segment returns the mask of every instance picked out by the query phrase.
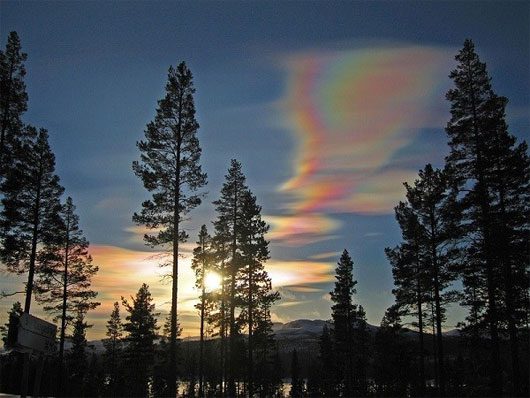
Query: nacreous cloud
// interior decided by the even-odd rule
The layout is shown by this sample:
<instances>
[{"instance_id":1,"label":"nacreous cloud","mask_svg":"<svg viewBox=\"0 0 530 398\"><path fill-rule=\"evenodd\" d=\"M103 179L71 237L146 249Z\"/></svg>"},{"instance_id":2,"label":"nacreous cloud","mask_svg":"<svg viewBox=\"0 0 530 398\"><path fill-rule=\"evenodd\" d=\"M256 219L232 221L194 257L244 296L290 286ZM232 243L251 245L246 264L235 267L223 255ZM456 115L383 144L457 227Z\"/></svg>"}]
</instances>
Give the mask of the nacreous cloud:
<instances>
[{"instance_id":1,"label":"nacreous cloud","mask_svg":"<svg viewBox=\"0 0 530 398\"><path fill-rule=\"evenodd\" d=\"M285 207L286 216L276 220L273 234L293 243L303 244L314 240L316 236L327 234L338 227L326 214L348 212L368 214L388 214L403 196L402 182L412 180L421 164L416 169L407 169L397 166L400 150L406 147L413 148L415 136L422 127L428 127L439 118L436 111L443 100L444 85L452 60L452 53L449 49L412 46L386 46L358 49L304 52L287 57L286 62L288 77L286 91L279 103L289 129L295 134L296 152L293 157L293 176L278 188L290 198Z\"/></svg>"}]
</instances>

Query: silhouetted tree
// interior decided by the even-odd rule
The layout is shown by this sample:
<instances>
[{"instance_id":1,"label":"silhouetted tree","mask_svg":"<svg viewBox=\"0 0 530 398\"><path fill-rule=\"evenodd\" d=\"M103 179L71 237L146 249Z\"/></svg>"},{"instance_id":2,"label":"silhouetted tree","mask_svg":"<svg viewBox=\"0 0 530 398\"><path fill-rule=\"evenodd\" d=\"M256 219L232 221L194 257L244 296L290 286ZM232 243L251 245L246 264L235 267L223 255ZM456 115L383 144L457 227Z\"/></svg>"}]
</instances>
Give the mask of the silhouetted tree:
<instances>
[{"instance_id":1,"label":"silhouetted tree","mask_svg":"<svg viewBox=\"0 0 530 398\"><path fill-rule=\"evenodd\" d=\"M463 208L462 226L466 235L466 259L463 273L465 304L470 306L469 327L476 328L486 325L491 339L490 394L497 396L503 394L504 384L501 359L500 335L503 324L507 325L510 342L510 348L513 394L521 394L518 332L517 328L521 318L519 310L527 284L528 254L524 241L528 242L528 160L526 143L515 145L515 138L508 133L505 118L506 98L498 96L493 92L486 65L480 61L471 40L466 40L463 48L455 57L459 65L449 74L455 85L446 95L451 104L451 120L447 123L446 131L449 137L450 153L446 159L446 168L459 194L460 203Z\"/></svg>"},{"instance_id":2,"label":"silhouetted tree","mask_svg":"<svg viewBox=\"0 0 530 398\"><path fill-rule=\"evenodd\" d=\"M395 208L395 215L401 229L403 241L398 247L385 249L386 255L392 266L395 287L392 291L396 299L396 304L404 315L411 315L417 318L419 346L418 354L419 378L418 395L423 396L425 389L425 345L424 341L425 313L424 307L432 301L430 292L431 284L429 268L423 262L425 246L421 246L421 226L417 217L405 202L400 202Z\"/></svg>"},{"instance_id":3,"label":"silhouetted tree","mask_svg":"<svg viewBox=\"0 0 530 398\"><path fill-rule=\"evenodd\" d=\"M353 262L348 252L344 250L337 265L335 278L336 279L334 290L330 293L332 302L333 334L334 350L337 363L337 372L341 381L342 395L349 397L353 396L353 392L354 354L354 328L357 327L357 305L353 303L352 296L356 293L355 286L358 282L353 279Z\"/></svg>"},{"instance_id":4,"label":"silhouetted tree","mask_svg":"<svg viewBox=\"0 0 530 398\"><path fill-rule=\"evenodd\" d=\"M292 351L291 358L291 384L290 397L299 398L303 397L304 393L304 382L300 374L300 367L298 361L298 357L296 349Z\"/></svg>"},{"instance_id":5,"label":"silhouetted tree","mask_svg":"<svg viewBox=\"0 0 530 398\"><path fill-rule=\"evenodd\" d=\"M119 394L118 387L122 384L122 379L120 370L123 353L123 346L122 342L123 332L123 323L122 325L119 309L119 303L115 302L110 318L107 322L107 329L106 336L109 337L102 342L105 348L105 361L108 374L108 383L110 396L115 397Z\"/></svg>"},{"instance_id":6,"label":"silhouetted tree","mask_svg":"<svg viewBox=\"0 0 530 398\"><path fill-rule=\"evenodd\" d=\"M393 305L387 309L375 337L374 358L374 376L376 387L377 395L382 396L407 396L409 393L409 384L413 379L411 370L412 364L412 354L410 345L407 338L403 335L403 330L400 319L401 318L400 307Z\"/></svg>"},{"instance_id":7,"label":"silhouetted tree","mask_svg":"<svg viewBox=\"0 0 530 398\"><path fill-rule=\"evenodd\" d=\"M428 284L429 290L432 294L433 321L433 328L436 332L436 346L437 368L439 376L439 387L441 395L445 395L445 372L442 333L442 325L445 318L445 308L447 304L455 300L455 292L445 291L456 278L455 265L460 253L455 241L459 237L457 221L459 214L454 195L455 190L451 191L445 174L439 170L434 170L429 163L424 169L419 171L419 178L415 181L413 186L405 183L407 201L405 205L410 211L408 215L414 217L417 230L414 237L421 256L419 266L425 268L424 274L428 276Z\"/></svg>"},{"instance_id":8,"label":"silhouetted tree","mask_svg":"<svg viewBox=\"0 0 530 398\"><path fill-rule=\"evenodd\" d=\"M280 394L281 386L282 382L281 377L281 371L282 367L277 368L278 360L278 350L272 326L271 315L270 308L279 298L279 293L272 291L271 281L268 278L264 281L266 285L256 296L253 319L253 335L252 339L253 351L253 362L257 363L256 369L260 370L252 379L254 384L252 390L258 392L260 396L274 396Z\"/></svg>"},{"instance_id":9,"label":"silhouetted tree","mask_svg":"<svg viewBox=\"0 0 530 398\"><path fill-rule=\"evenodd\" d=\"M61 226L60 214L61 207L60 200L63 190L59 183L59 179L55 172L55 159L48 143L48 132L42 128L37 132L34 128L28 127L35 139L24 146L25 161L18 164L6 177L2 184L2 208L0 212L0 230L2 245L0 249L0 259L5 265L8 271L20 274L28 273L24 311L29 314L33 290L35 274L39 267L39 254L58 240L56 232Z\"/></svg>"},{"instance_id":10,"label":"silhouetted tree","mask_svg":"<svg viewBox=\"0 0 530 398\"><path fill-rule=\"evenodd\" d=\"M67 373L68 387L67 391L69 396L82 396L85 383L85 378L87 370L87 347L86 330L92 326L85 322L85 308L80 308L75 319L73 327L73 332L71 338L72 346L66 355L67 367L66 365Z\"/></svg>"},{"instance_id":11,"label":"silhouetted tree","mask_svg":"<svg viewBox=\"0 0 530 398\"><path fill-rule=\"evenodd\" d=\"M200 289L200 302L196 305L200 312L200 338L198 375L199 387L198 393L201 398L204 394L203 386L204 376L204 350L205 322L209 315L209 311L205 281L206 273L209 268L213 259L213 256L211 244L211 238L205 225L202 225L199 235L198 245L193 252L194 256L192 260L192 268L194 269L196 276L196 287Z\"/></svg>"},{"instance_id":12,"label":"silhouetted tree","mask_svg":"<svg viewBox=\"0 0 530 398\"><path fill-rule=\"evenodd\" d=\"M233 158L221 191L221 197L214 203L217 214L217 219L214 223L215 229L215 242L217 249L217 260L224 264L222 277L226 280L225 294L221 297L222 303L221 326L224 322L224 318L228 317L229 339L229 350L227 392L227 396L235 396L235 390L236 344L240 331L236 321L237 291L237 282L243 266L239 246L242 232L243 204L244 193L248 191L245 181L245 177L241 170L241 164Z\"/></svg>"},{"instance_id":13,"label":"silhouetted tree","mask_svg":"<svg viewBox=\"0 0 530 398\"><path fill-rule=\"evenodd\" d=\"M8 172L6 168L13 163L12 155L17 153L18 141L25 132L21 119L21 115L27 110L27 102L28 98L24 81L24 77L26 73L24 63L27 59L27 55L21 51L21 47L20 40L16 31L11 31L8 37L5 50L0 52L0 183Z\"/></svg>"},{"instance_id":14,"label":"silhouetted tree","mask_svg":"<svg viewBox=\"0 0 530 398\"><path fill-rule=\"evenodd\" d=\"M91 397L101 397L103 392L104 380L104 373L100 361L98 360L98 356L94 351L90 358L88 365L86 377L85 379L84 396Z\"/></svg>"},{"instance_id":15,"label":"silhouetted tree","mask_svg":"<svg viewBox=\"0 0 530 398\"><path fill-rule=\"evenodd\" d=\"M325 397L333 397L338 396L339 392L338 391L339 376L337 370L337 363L333 349L333 343L330 331L326 325L324 325L322 334L320 338L319 345L320 350L319 357L321 366L320 391L321 395Z\"/></svg>"},{"instance_id":16,"label":"silhouetted tree","mask_svg":"<svg viewBox=\"0 0 530 398\"><path fill-rule=\"evenodd\" d=\"M172 249L172 289L170 355L169 371L170 387L169 394L173 397L176 393L176 373L177 305L179 243L187 240L187 235L182 228L181 222L186 214L201 203L200 196L195 192L206 184L206 174L202 172L200 162L201 150L197 136L198 124L195 118L195 108L193 96L195 92L191 72L183 61L176 69L169 67L165 98L159 101L155 119L147 125L145 132L146 141L138 141L137 145L141 153L141 162L133 162L133 169L136 175L142 179L144 186L148 191L153 192L152 199L142 203L142 212L134 214L133 221L158 231L156 235L145 235L145 241L149 246L169 245Z\"/></svg>"},{"instance_id":17,"label":"silhouetted tree","mask_svg":"<svg viewBox=\"0 0 530 398\"><path fill-rule=\"evenodd\" d=\"M148 286L144 283L139 290L134 298L131 296L132 304L122 297L122 302L128 313L126 320L127 322L123 325L124 329L128 334L126 338L126 347L124 355L128 370L128 382L126 395L133 396L147 396L148 392L148 382L152 372L155 350L155 344L157 325L155 306L152 302L152 298Z\"/></svg>"},{"instance_id":18,"label":"silhouetted tree","mask_svg":"<svg viewBox=\"0 0 530 398\"><path fill-rule=\"evenodd\" d=\"M269 257L268 242L264 237L270 227L261 219L261 207L256 202L256 197L248 190L242 193L241 224L241 235L239 240L242 280L239 284L239 292L242 308L239 318L239 324L247 324L248 334L248 344L247 348L248 354L247 368L248 374L248 389L251 397L254 393L254 354L256 349L255 334L263 331L268 325L258 324L262 322L270 322L270 316L269 309L279 297L279 293L272 291L271 281L264 267L264 263ZM262 344L268 344L267 337L261 339Z\"/></svg>"},{"instance_id":19,"label":"silhouetted tree","mask_svg":"<svg viewBox=\"0 0 530 398\"><path fill-rule=\"evenodd\" d=\"M44 310L54 315L54 320L60 320L59 359L60 370L59 375L59 392L62 381L64 348L66 330L76 314L80 310L84 312L96 308L100 303L93 301L98 294L91 289L91 279L98 272L98 267L94 265L88 251L89 244L79 227L79 219L76 214L72 199L68 197L59 214L61 221L54 232L55 240L52 244L45 247L39 254L40 262L40 268L36 283L37 301L45 304Z\"/></svg>"},{"instance_id":20,"label":"silhouetted tree","mask_svg":"<svg viewBox=\"0 0 530 398\"><path fill-rule=\"evenodd\" d=\"M5 346L7 342L8 336L9 327L11 323L16 323L18 319L22 315L23 311L20 302L19 303L18 301L13 303L12 307L8 312L8 322L0 327L0 334L2 335L2 339L4 346Z\"/></svg>"}]
</instances>

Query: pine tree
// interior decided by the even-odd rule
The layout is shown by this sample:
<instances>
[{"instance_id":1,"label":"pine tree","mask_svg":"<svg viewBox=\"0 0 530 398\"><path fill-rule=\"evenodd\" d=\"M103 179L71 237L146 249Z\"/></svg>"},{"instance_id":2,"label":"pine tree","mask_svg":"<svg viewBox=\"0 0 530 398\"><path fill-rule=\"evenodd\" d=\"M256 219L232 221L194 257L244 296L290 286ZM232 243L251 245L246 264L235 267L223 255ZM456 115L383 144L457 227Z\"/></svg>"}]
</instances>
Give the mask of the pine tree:
<instances>
[{"instance_id":1,"label":"pine tree","mask_svg":"<svg viewBox=\"0 0 530 398\"><path fill-rule=\"evenodd\" d=\"M245 177L241 169L241 164L233 158L221 191L221 197L214 203L218 217L214 222L215 234L214 238L217 249L217 259L223 266L222 277L226 285L221 305L221 325L225 323L224 319L227 318L228 322L229 348L228 371L226 387L228 396L235 396L236 343L240 333L235 314L237 302L236 291L236 284L243 266L239 246L242 230L242 214L244 193L248 191L245 181ZM226 347L222 347L223 352Z\"/></svg>"},{"instance_id":2,"label":"pine tree","mask_svg":"<svg viewBox=\"0 0 530 398\"><path fill-rule=\"evenodd\" d=\"M321 376L321 381L320 392L323 397L336 397L340 393L338 392L339 376L337 370L337 363L333 347L333 341L327 325L325 324L320 338L319 345L320 352L319 354L320 368L322 373Z\"/></svg>"},{"instance_id":3,"label":"pine tree","mask_svg":"<svg viewBox=\"0 0 530 398\"><path fill-rule=\"evenodd\" d=\"M396 298L396 304L403 315L411 315L417 318L419 346L418 354L419 366L418 395L423 396L425 388L425 354L424 329L427 323L425 319L426 315L424 307L431 303L431 276L428 268L423 261L426 256L425 251L425 245L421 245L422 237L422 228L417 216L406 202L400 202L395 208L395 215L402 232L403 241L398 247L385 249L386 255L391 264L395 287L392 291Z\"/></svg>"},{"instance_id":4,"label":"pine tree","mask_svg":"<svg viewBox=\"0 0 530 398\"><path fill-rule=\"evenodd\" d=\"M154 359L157 324L157 313L155 313L155 306L152 302L152 298L148 286L144 283L140 288L135 297L131 297L132 304L122 297L122 303L129 314L125 317L127 322L123 325L124 330L128 333L126 339L125 360L128 366L129 376L130 382L128 388L127 395L134 396L147 396L149 377L151 376Z\"/></svg>"},{"instance_id":5,"label":"pine tree","mask_svg":"<svg viewBox=\"0 0 530 398\"><path fill-rule=\"evenodd\" d=\"M299 398L303 397L304 388L303 384L304 384L300 374L300 369L298 361L298 357L296 349L292 351L291 358L291 388L289 396L295 398Z\"/></svg>"},{"instance_id":6,"label":"pine tree","mask_svg":"<svg viewBox=\"0 0 530 398\"><path fill-rule=\"evenodd\" d=\"M196 287L200 289L201 293L200 297L200 301L197 306L200 312L200 325L199 370L198 374L199 384L199 389L198 393L201 398L204 394L203 386L204 376L204 348L205 322L209 314L208 298L207 294L205 281L206 273L211 266L212 258L211 238L205 225L202 225L199 235L198 245L193 252L194 256L192 260L192 267L196 274Z\"/></svg>"},{"instance_id":7,"label":"pine tree","mask_svg":"<svg viewBox=\"0 0 530 398\"><path fill-rule=\"evenodd\" d=\"M251 397L254 389L254 368L255 334L258 329L258 323L263 311L261 303L266 303L268 309L279 297L279 293L272 291L271 281L264 267L264 263L269 257L268 243L264 237L270 227L261 219L261 206L257 205L256 197L248 190L242 193L241 232L240 242L242 282L239 289L241 303L243 307L239 318L243 321L238 323L247 325L248 333L248 343L247 347L248 355L248 390Z\"/></svg>"},{"instance_id":8,"label":"pine tree","mask_svg":"<svg viewBox=\"0 0 530 398\"><path fill-rule=\"evenodd\" d=\"M123 353L122 341L123 331L123 323L122 325L119 309L119 303L115 302L110 318L107 322L107 329L106 336L109 337L102 342L105 348L105 359L107 370L109 375L108 382L111 397L117 396L118 392L118 387L121 383L121 378L119 372L119 368Z\"/></svg>"},{"instance_id":9,"label":"pine tree","mask_svg":"<svg viewBox=\"0 0 530 398\"><path fill-rule=\"evenodd\" d=\"M506 98L498 96L493 92L486 65L480 61L471 40L466 40L463 49L456 55L457 67L449 74L455 85L446 95L451 104L451 119L445 128L449 138L450 152L446 159L446 168L459 194L460 203L463 208L462 225L467 243L465 267L462 271L464 284L465 304L471 306L469 320L471 329L486 325L491 339L490 394L495 396L503 394L504 384L500 352L500 335L503 324L507 323L510 342L511 370L513 394L521 394L520 366L517 328L521 318L519 309L527 286L528 254L523 241L528 241L528 160L526 143L515 145L515 138L508 133L505 118Z\"/></svg>"},{"instance_id":10,"label":"pine tree","mask_svg":"<svg viewBox=\"0 0 530 398\"><path fill-rule=\"evenodd\" d=\"M434 170L429 163L424 169L419 171L419 179L411 186L405 182L407 200L406 205L415 218L419 229L416 243L422 256L419 264L426 269L425 274L428 275L429 290L432 294L433 320L433 326L436 330L436 344L437 364L439 376L439 386L441 395L445 395L445 376L444 355L442 335L442 325L445 318L445 308L455 297L454 292L445 291L456 278L455 264L460 254L456 244L456 239L459 238L457 220L459 216L458 209L455 202L454 191L451 191L445 174L439 170Z\"/></svg>"},{"instance_id":11,"label":"pine tree","mask_svg":"<svg viewBox=\"0 0 530 398\"><path fill-rule=\"evenodd\" d=\"M0 238L2 242L0 249L0 258L9 271L21 274L28 273L24 311L29 314L33 290L35 275L40 266L39 261L40 254L45 249L55 243L57 239L56 230L60 228L61 221L59 214L61 209L60 198L64 189L60 186L58 176L54 174L55 170L55 159L48 143L48 132L42 128L37 132L34 128L28 127L34 140L24 145L25 161L17 164L2 183L2 191L4 195L2 202L3 207L0 212Z\"/></svg>"},{"instance_id":12,"label":"pine tree","mask_svg":"<svg viewBox=\"0 0 530 398\"><path fill-rule=\"evenodd\" d=\"M352 296L356 293L355 286L358 282L353 279L353 262L348 252L344 250L337 265L335 278L336 279L334 290L330 293L333 304L332 308L334 351L336 355L338 367L337 371L340 376L342 389L342 395L349 397L353 396L354 356L354 329L357 325L357 307L352 300Z\"/></svg>"},{"instance_id":13,"label":"pine tree","mask_svg":"<svg viewBox=\"0 0 530 398\"><path fill-rule=\"evenodd\" d=\"M252 350L252 365L257 364L256 368L261 370L250 379L253 383L252 388L252 392L259 392L260 396L268 396L277 394L281 387L281 369L275 368L277 362L278 351L274 333L272 329L271 311L271 307L279 298L279 293L272 291L271 281L267 279L267 285L256 297L253 319Z\"/></svg>"},{"instance_id":14,"label":"pine tree","mask_svg":"<svg viewBox=\"0 0 530 398\"><path fill-rule=\"evenodd\" d=\"M411 352L401 324L401 317L402 313L399 306L393 305L387 309L375 337L374 368L374 377L378 396L407 396L409 384L412 378L411 367Z\"/></svg>"},{"instance_id":15,"label":"pine tree","mask_svg":"<svg viewBox=\"0 0 530 398\"><path fill-rule=\"evenodd\" d=\"M92 326L85 322L85 310L80 307L74 322L73 331L71 339L72 343L72 347L67 354L67 365L66 369L68 370L68 395L73 396L83 396L83 391L84 381L87 369L87 347L86 330Z\"/></svg>"},{"instance_id":16,"label":"pine tree","mask_svg":"<svg viewBox=\"0 0 530 398\"><path fill-rule=\"evenodd\" d=\"M94 351L90 358L88 365L83 392L84 396L91 397L101 397L102 395L104 383L104 377L103 370L97 355Z\"/></svg>"},{"instance_id":17,"label":"pine tree","mask_svg":"<svg viewBox=\"0 0 530 398\"><path fill-rule=\"evenodd\" d=\"M195 118L195 108L193 96L195 92L191 72L183 61L176 69L169 67L165 98L159 101L155 119L147 125L145 132L146 141L138 141L137 145L141 153L141 162L133 162L133 169L136 175L142 179L145 188L153 194L151 199L142 203L142 212L134 214L133 221L158 231L157 235L145 235L145 242L151 246L169 245L172 250L172 289L170 355L169 373L171 382L169 392L173 397L176 393L176 355L178 274L179 243L186 241L187 235L181 226L184 215L201 203L200 196L195 192L206 184L206 174L202 172L200 162L201 150L197 136L199 126Z\"/></svg>"},{"instance_id":18,"label":"pine tree","mask_svg":"<svg viewBox=\"0 0 530 398\"><path fill-rule=\"evenodd\" d=\"M11 156L14 149L18 146L17 141L25 132L22 125L21 116L27 109L27 102L28 98L24 81L24 77L26 73L24 63L27 58L27 54L21 52L21 47L20 40L16 32L12 31L9 35L6 46L5 51L0 51L0 182L7 173L6 167L12 162Z\"/></svg>"},{"instance_id":19,"label":"pine tree","mask_svg":"<svg viewBox=\"0 0 530 398\"><path fill-rule=\"evenodd\" d=\"M2 336L2 340L5 347L8 340L8 336L9 328L10 324L17 322L18 318L22 315L23 311L19 301L13 303L12 308L8 312L8 323L7 323L0 327L0 333Z\"/></svg>"},{"instance_id":20,"label":"pine tree","mask_svg":"<svg viewBox=\"0 0 530 398\"><path fill-rule=\"evenodd\" d=\"M91 279L98 271L98 267L94 265L88 251L89 244L79 227L79 219L76 214L72 199L68 197L60 212L61 222L55 231L55 241L44 248L39 255L40 268L36 283L37 301L45 304L44 310L54 315L54 320L60 320L59 361L61 368L63 363L65 337L67 328L80 310L84 312L96 308L100 303L93 301L98 294L91 289Z\"/></svg>"}]
</instances>

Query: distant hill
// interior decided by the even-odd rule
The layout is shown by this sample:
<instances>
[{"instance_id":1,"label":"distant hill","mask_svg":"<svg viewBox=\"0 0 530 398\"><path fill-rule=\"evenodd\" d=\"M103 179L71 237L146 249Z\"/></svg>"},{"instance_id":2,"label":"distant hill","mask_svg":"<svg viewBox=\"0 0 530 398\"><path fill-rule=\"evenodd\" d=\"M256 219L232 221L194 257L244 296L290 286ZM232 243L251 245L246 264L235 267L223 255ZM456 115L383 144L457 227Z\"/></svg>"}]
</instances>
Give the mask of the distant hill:
<instances>
[{"instance_id":1,"label":"distant hill","mask_svg":"<svg viewBox=\"0 0 530 398\"><path fill-rule=\"evenodd\" d=\"M273 323L273 328L280 353L285 353L290 352L295 348L300 351L313 351L318 352L319 348L318 343L325 324L331 327L330 321L320 320L301 319L283 323ZM102 340L94 340L89 342L89 346L98 353L102 353L104 350ZM190 344L194 345L198 343L198 337L195 336L182 339L182 344ZM447 337L459 337L460 334L457 328L443 333ZM379 329L379 327L367 323L367 328L371 335L375 335ZM418 332L405 328L405 335L415 339ZM64 348L69 349L71 345L67 340Z\"/></svg>"}]
</instances>

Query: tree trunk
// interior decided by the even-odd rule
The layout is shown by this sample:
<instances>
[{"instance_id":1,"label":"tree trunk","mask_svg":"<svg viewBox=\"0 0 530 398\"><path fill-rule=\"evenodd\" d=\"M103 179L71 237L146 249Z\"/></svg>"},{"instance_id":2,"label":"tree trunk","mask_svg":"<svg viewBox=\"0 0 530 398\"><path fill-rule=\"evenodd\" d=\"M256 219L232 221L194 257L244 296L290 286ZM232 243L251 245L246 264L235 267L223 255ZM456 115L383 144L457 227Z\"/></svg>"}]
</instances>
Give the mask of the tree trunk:
<instances>
[{"instance_id":1,"label":"tree trunk","mask_svg":"<svg viewBox=\"0 0 530 398\"><path fill-rule=\"evenodd\" d=\"M29 314L30 310L33 286L34 282L35 265L36 259L36 254L38 239L38 233L40 213L41 179L42 181L42 166L39 170L38 183L36 195L33 221L33 225L30 260L29 263L28 281L26 286L26 290L25 305L24 312Z\"/></svg>"},{"instance_id":2,"label":"tree trunk","mask_svg":"<svg viewBox=\"0 0 530 398\"><path fill-rule=\"evenodd\" d=\"M59 353L59 373L58 388L59 396L63 395L62 387L63 389L64 367L64 351L65 335L66 321L67 299L68 273L69 247L69 235L70 221L69 216L67 216L65 253L64 262L63 289L62 305L61 326L60 342Z\"/></svg>"},{"instance_id":3,"label":"tree trunk","mask_svg":"<svg viewBox=\"0 0 530 398\"><path fill-rule=\"evenodd\" d=\"M200 324L200 343L199 366L199 398L203 398L203 363L204 341L204 328L205 306L205 263L203 257L202 272L202 282L201 301ZM204 245L204 240L201 236L201 248L203 256L205 248Z\"/></svg>"},{"instance_id":4,"label":"tree trunk","mask_svg":"<svg viewBox=\"0 0 530 398\"><path fill-rule=\"evenodd\" d=\"M176 397L176 351L177 329L177 325L178 273L179 232L180 212L179 213L180 197L181 159L181 129L182 117L181 113L182 107L182 99L179 100L179 119L177 135L177 153L175 177L175 196L173 214L173 221L174 225L173 236L173 261L172 284L171 324L170 343L170 361L168 393L171 398Z\"/></svg>"},{"instance_id":5,"label":"tree trunk","mask_svg":"<svg viewBox=\"0 0 530 398\"><path fill-rule=\"evenodd\" d=\"M237 239L236 230L237 232L238 188L236 181L234 187L233 220L232 254L231 271L230 302L230 355L228 389L228 397L236 397L235 374L235 342L236 336L235 313L236 274L237 270L236 259Z\"/></svg>"}]
</instances>

